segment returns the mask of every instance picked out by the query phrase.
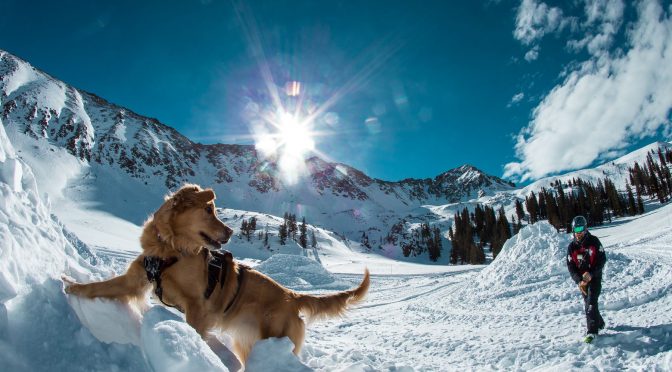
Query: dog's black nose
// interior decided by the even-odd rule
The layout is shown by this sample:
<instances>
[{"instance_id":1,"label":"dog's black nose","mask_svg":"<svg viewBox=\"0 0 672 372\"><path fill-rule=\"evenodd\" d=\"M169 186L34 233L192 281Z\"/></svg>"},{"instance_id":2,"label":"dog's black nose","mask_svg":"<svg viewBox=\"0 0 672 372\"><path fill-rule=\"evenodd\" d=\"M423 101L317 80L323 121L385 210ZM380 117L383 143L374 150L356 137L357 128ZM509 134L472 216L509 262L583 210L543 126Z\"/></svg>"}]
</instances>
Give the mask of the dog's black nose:
<instances>
[{"instance_id":1,"label":"dog's black nose","mask_svg":"<svg viewBox=\"0 0 672 372\"><path fill-rule=\"evenodd\" d=\"M224 237L222 241L223 245L224 244L229 241L229 240L233 233L233 230L229 227L225 225L224 228Z\"/></svg>"}]
</instances>

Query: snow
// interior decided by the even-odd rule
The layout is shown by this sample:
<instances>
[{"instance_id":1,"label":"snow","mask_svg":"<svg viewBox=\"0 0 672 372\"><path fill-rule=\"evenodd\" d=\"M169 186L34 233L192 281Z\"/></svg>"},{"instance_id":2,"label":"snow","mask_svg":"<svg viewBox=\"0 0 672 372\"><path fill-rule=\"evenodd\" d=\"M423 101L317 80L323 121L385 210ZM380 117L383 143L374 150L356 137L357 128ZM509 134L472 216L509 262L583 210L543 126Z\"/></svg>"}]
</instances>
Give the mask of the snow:
<instances>
[{"instance_id":1,"label":"snow","mask_svg":"<svg viewBox=\"0 0 672 372\"><path fill-rule=\"evenodd\" d=\"M181 319L164 308L157 306L146 312L142 327L142 344L149 366L155 371L229 371L226 367L208 346L198 333Z\"/></svg>"},{"instance_id":2,"label":"snow","mask_svg":"<svg viewBox=\"0 0 672 372\"><path fill-rule=\"evenodd\" d=\"M317 286L324 288L332 288L340 290L347 289L350 285L341 281L316 261L307 257L297 255L275 254L254 268L269 276L282 285L296 289L311 289ZM287 268L293 268L288 272Z\"/></svg>"},{"instance_id":3,"label":"snow","mask_svg":"<svg viewBox=\"0 0 672 372\"><path fill-rule=\"evenodd\" d=\"M570 236L566 234L559 234L554 227L546 221L542 221L533 225L525 227L516 235L506 242L496 260L480 272L478 276L479 286L485 289L493 290L543 281L553 277L566 277L566 248L570 241Z\"/></svg>"},{"instance_id":4,"label":"snow","mask_svg":"<svg viewBox=\"0 0 672 372\"><path fill-rule=\"evenodd\" d=\"M266 371L287 372L302 372L311 371L312 369L303 364L293 353L294 345L288 337L282 338L270 338L257 342L251 352L245 370L249 372L262 372Z\"/></svg>"}]
</instances>

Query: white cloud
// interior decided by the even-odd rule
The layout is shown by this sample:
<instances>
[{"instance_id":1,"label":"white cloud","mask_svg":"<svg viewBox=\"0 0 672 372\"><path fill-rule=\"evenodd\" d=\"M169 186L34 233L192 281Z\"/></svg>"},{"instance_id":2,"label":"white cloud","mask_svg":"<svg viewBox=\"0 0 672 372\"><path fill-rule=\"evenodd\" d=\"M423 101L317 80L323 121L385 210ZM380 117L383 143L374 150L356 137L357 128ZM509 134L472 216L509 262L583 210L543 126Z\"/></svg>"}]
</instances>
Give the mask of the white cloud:
<instances>
[{"instance_id":1,"label":"white cloud","mask_svg":"<svg viewBox=\"0 0 672 372\"><path fill-rule=\"evenodd\" d=\"M532 120L517 136L516 153L519 161L505 165L505 177L518 177L522 180L539 178L549 174L588 166L595 160L613 151L623 150L631 141L655 134L659 129L669 132L672 103L672 34L671 6L666 11L655 0L643 0L638 7L638 18L627 34L628 43L624 47L622 53L611 54L606 52L596 54L567 73L563 82L554 88L534 110Z\"/></svg>"},{"instance_id":2,"label":"white cloud","mask_svg":"<svg viewBox=\"0 0 672 372\"><path fill-rule=\"evenodd\" d=\"M585 19L580 26L584 33L584 37L578 40L568 40L567 47L571 50L577 51L586 48L590 54L595 55L602 53L608 49L613 43L614 39L622 24L625 5L622 0L586 0L584 5Z\"/></svg>"},{"instance_id":3,"label":"white cloud","mask_svg":"<svg viewBox=\"0 0 672 372\"><path fill-rule=\"evenodd\" d=\"M516 22L516 27L514 31L514 37L525 45L529 45L542 38L545 34L560 31L570 24L570 19L563 17L563 11L557 7L550 7L546 4L542 2L540 3L535 0L523 0L517 11Z\"/></svg>"},{"instance_id":4,"label":"white cloud","mask_svg":"<svg viewBox=\"0 0 672 372\"><path fill-rule=\"evenodd\" d=\"M530 50L526 53L524 57L526 61L531 62L537 59L539 55L539 49L540 49L538 45L536 45Z\"/></svg>"},{"instance_id":5,"label":"white cloud","mask_svg":"<svg viewBox=\"0 0 672 372\"><path fill-rule=\"evenodd\" d=\"M508 107L521 101L524 97L525 96L523 92L522 92L515 94L512 98L510 103L509 103Z\"/></svg>"}]
</instances>

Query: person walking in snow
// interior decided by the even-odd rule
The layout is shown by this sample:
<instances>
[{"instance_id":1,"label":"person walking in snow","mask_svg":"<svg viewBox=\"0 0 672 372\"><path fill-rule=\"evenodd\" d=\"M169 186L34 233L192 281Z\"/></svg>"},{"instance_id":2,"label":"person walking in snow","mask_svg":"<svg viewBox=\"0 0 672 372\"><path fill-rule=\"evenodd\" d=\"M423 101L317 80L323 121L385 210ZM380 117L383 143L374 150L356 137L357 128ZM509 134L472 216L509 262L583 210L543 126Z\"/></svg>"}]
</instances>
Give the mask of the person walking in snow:
<instances>
[{"instance_id":1,"label":"person walking in snow","mask_svg":"<svg viewBox=\"0 0 672 372\"><path fill-rule=\"evenodd\" d=\"M570 243L568 247L567 258L567 266L571 277L578 286L584 300L584 305L587 327L587 332L584 341L589 344L597 335L599 330L605 328L605 323L600 313L598 305L598 299L601 292L602 271L607 259L604 249L598 238L589 233L586 219L582 216L576 216L572 222L572 230L574 238Z\"/></svg>"}]
</instances>

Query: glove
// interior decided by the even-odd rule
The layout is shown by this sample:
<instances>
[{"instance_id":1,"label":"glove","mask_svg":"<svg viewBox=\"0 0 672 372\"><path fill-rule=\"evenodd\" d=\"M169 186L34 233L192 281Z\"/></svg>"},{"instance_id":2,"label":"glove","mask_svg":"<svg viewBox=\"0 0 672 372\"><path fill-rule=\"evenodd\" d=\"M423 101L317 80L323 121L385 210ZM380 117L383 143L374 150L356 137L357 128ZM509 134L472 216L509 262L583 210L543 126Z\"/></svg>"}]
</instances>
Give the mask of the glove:
<instances>
[{"instance_id":1,"label":"glove","mask_svg":"<svg viewBox=\"0 0 672 372\"><path fill-rule=\"evenodd\" d=\"M584 296L587 296L587 289L588 283L584 281L581 281L578 286L579 286L579 289Z\"/></svg>"},{"instance_id":2,"label":"glove","mask_svg":"<svg viewBox=\"0 0 672 372\"><path fill-rule=\"evenodd\" d=\"M592 277L589 272L587 272L583 274L583 281L585 281L587 283L591 281L592 279Z\"/></svg>"}]
</instances>

